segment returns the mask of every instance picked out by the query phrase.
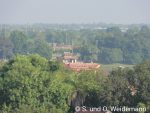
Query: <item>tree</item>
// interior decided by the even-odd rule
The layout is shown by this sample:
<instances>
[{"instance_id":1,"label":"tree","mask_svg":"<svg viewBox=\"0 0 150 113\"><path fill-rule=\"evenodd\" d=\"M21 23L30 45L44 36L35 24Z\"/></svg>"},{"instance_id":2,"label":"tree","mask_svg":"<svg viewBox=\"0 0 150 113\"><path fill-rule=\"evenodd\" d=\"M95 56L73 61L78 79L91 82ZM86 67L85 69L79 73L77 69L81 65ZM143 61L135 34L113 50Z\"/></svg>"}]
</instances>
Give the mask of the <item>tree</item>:
<instances>
[{"instance_id":1,"label":"tree","mask_svg":"<svg viewBox=\"0 0 150 113\"><path fill-rule=\"evenodd\" d=\"M41 55L42 57L49 58L50 59L52 55L52 50L45 41L41 39L37 39L36 41L35 39L34 45L32 49L33 49L31 53L35 53Z\"/></svg>"},{"instance_id":2,"label":"tree","mask_svg":"<svg viewBox=\"0 0 150 113\"><path fill-rule=\"evenodd\" d=\"M142 63L136 66L135 69L135 73L136 77L135 80L134 84L135 82L135 86L137 89L137 94L139 97L139 101L143 103L148 104L150 101L150 87L149 89L150 83L150 62L145 62L143 63Z\"/></svg>"},{"instance_id":3,"label":"tree","mask_svg":"<svg viewBox=\"0 0 150 113\"><path fill-rule=\"evenodd\" d=\"M107 64L112 63L118 63L123 61L123 54L121 50L122 49L117 48L113 48L111 49L107 48L103 48L101 51L101 53L99 55L99 59L101 63L109 63Z\"/></svg>"},{"instance_id":4,"label":"tree","mask_svg":"<svg viewBox=\"0 0 150 113\"><path fill-rule=\"evenodd\" d=\"M6 38L7 39L0 39L0 58L10 58L13 54L13 50L14 46L12 42L10 40Z\"/></svg>"},{"instance_id":5,"label":"tree","mask_svg":"<svg viewBox=\"0 0 150 113\"><path fill-rule=\"evenodd\" d=\"M19 31L13 31L10 35L10 39L12 42L14 46L13 53L16 54L27 54L27 45L28 47L27 43L27 39L26 35Z\"/></svg>"},{"instance_id":6,"label":"tree","mask_svg":"<svg viewBox=\"0 0 150 113\"><path fill-rule=\"evenodd\" d=\"M54 113L57 112L61 113L65 113L68 111L69 107L67 103L67 100L70 95L72 91L72 86L68 84L64 83L64 79L62 78L64 74L58 70L61 68L50 69L49 67L53 67L55 65L54 61L53 63L49 63L48 60L38 55L32 55L28 56L22 55L21 55L14 57L14 58L4 65L0 71L0 83L1 81L0 88L0 105L2 109L5 104L6 106L4 110L8 110L6 109L9 108L13 111L20 112L25 110L24 107L26 108L28 107L29 109L25 111L28 112L40 112L40 111L49 113L50 112Z\"/></svg>"}]
</instances>

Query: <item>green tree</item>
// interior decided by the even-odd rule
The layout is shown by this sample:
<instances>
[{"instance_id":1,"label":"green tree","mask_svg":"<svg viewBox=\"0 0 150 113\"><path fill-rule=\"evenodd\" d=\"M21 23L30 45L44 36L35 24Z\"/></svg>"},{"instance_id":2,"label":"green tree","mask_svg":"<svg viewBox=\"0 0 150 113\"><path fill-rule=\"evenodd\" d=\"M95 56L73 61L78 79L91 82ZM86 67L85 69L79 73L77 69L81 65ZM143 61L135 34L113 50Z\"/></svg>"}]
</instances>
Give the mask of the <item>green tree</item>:
<instances>
[{"instance_id":1,"label":"green tree","mask_svg":"<svg viewBox=\"0 0 150 113\"><path fill-rule=\"evenodd\" d=\"M9 58L13 55L13 51L14 45L13 44L8 38L4 39L2 39L4 38L0 39L0 58Z\"/></svg>"},{"instance_id":2,"label":"green tree","mask_svg":"<svg viewBox=\"0 0 150 113\"><path fill-rule=\"evenodd\" d=\"M13 31L10 35L10 39L12 42L14 46L13 53L16 54L26 54L27 52L27 39L26 35L19 31Z\"/></svg>"},{"instance_id":3,"label":"green tree","mask_svg":"<svg viewBox=\"0 0 150 113\"><path fill-rule=\"evenodd\" d=\"M32 49L34 50L30 53L35 53L40 55L46 58L51 58L52 54L52 50L45 41L41 39L38 39L34 41L34 45Z\"/></svg>"},{"instance_id":4,"label":"green tree","mask_svg":"<svg viewBox=\"0 0 150 113\"><path fill-rule=\"evenodd\" d=\"M22 55L21 55L14 57L14 58L4 65L0 71L0 104L1 108L5 108L2 110L7 111L8 108L13 111L18 113L23 112L33 112L38 113L42 112L49 113L49 112L56 113L65 113L68 111L69 107L67 103L67 100L70 95L72 91L72 86L68 84L65 83L63 77L66 78L64 73L61 72L61 67L53 69L49 68L56 65L57 67L57 63L51 63L46 59L37 55L32 55L28 56ZM25 109L25 108L30 108L26 110ZM2 106L6 105L6 107Z\"/></svg>"},{"instance_id":5,"label":"green tree","mask_svg":"<svg viewBox=\"0 0 150 113\"><path fill-rule=\"evenodd\" d=\"M100 62L103 63L109 63L107 64L112 63L118 63L123 61L123 54L121 50L122 49L117 48L113 48L111 49L107 48L103 48L100 53L99 56Z\"/></svg>"}]
</instances>

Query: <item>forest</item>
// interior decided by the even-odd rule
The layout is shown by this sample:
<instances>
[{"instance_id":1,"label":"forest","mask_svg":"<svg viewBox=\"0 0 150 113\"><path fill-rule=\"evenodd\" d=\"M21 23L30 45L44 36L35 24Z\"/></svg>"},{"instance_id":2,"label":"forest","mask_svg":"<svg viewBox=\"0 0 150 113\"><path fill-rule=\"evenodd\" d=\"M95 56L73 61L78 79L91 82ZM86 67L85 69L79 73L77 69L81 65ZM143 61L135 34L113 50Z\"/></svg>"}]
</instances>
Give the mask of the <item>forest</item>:
<instances>
[{"instance_id":1,"label":"forest","mask_svg":"<svg viewBox=\"0 0 150 113\"><path fill-rule=\"evenodd\" d=\"M101 27L97 26L75 26L71 27L67 26L61 26L37 25L27 26L23 25L17 26L1 25L0 36L0 113L74 113L76 106L98 107L101 106L121 106L146 108L146 112L138 112L141 113L150 113L150 30L149 26L144 25L140 26L105 26ZM116 70L112 70L107 76L101 68L96 71L87 71L75 72L69 69L65 68L62 61L52 60L52 56L57 53L53 49L53 43L67 45L71 45L76 48L70 51L79 55L79 60L86 62L95 62L101 64L111 64L115 63L128 64L134 64L134 68L124 68L118 67ZM112 112L115 113L126 113L124 112Z\"/></svg>"},{"instance_id":2,"label":"forest","mask_svg":"<svg viewBox=\"0 0 150 113\"><path fill-rule=\"evenodd\" d=\"M119 26L105 27L100 28L97 26L94 28L90 26L89 27L80 28L79 26L75 29L76 28L71 28L67 26L63 26L51 28L51 27L45 25L41 26L39 25L27 27L25 26L19 26L15 27L5 25L5 26L0 27L2 28L0 32L0 58L4 58L8 59L12 56L18 54L24 54L22 55L32 54L36 53L46 58L51 58L53 53L52 46L51 48L52 43L71 45L76 47L73 51L78 54L80 55L80 60L87 62L97 62L103 64L121 63L124 64L135 64L140 63L144 61L150 60L150 30L149 26L144 25L142 26L124 26L123 29Z\"/></svg>"},{"instance_id":3,"label":"forest","mask_svg":"<svg viewBox=\"0 0 150 113\"><path fill-rule=\"evenodd\" d=\"M34 55L17 55L12 58L7 62L1 62L0 71L0 112L3 113L74 113L76 106L99 107L97 106L121 106L134 107L147 108L146 112L138 112L141 113L150 113L150 62L145 62L135 65L133 69L125 68L124 69L120 68L113 70L110 74L106 76L100 68L96 73L94 71L90 71L74 72L68 69L64 68L61 62L54 61L50 61L45 58L36 54ZM123 111L118 113L124 113Z\"/></svg>"}]
</instances>

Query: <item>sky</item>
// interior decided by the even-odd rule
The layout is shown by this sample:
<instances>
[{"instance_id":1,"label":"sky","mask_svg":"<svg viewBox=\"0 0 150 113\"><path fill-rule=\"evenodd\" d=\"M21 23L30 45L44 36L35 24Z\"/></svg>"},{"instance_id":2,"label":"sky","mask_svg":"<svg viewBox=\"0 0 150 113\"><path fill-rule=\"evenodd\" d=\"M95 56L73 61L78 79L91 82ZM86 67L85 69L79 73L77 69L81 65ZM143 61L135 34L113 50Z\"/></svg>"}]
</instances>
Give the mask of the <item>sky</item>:
<instances>
[{"instance_id":1,"label":"sky","mask_svg":"<svg viewBox=\"0 0 150 113\"><path fill-rule=\"evenodd\" d=\"M143 23L146 24L150 24L150 0L0 0L0 24L24 24L43 23L47 23L52 24L57 23L62 24L83 23L104 23L125 24L139 24Z\"/></svg>"}]
</instances>

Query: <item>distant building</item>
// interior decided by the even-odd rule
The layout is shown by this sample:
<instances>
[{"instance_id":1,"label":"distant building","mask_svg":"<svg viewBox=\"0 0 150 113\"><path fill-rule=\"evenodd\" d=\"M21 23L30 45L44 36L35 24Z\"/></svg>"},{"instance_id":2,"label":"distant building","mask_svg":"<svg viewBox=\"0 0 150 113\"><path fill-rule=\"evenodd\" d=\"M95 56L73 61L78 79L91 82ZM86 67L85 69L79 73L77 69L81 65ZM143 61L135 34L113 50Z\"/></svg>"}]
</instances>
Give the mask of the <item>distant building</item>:
<instances>
[{"instance_id":1,"label":"distant building","mask_svg":"<svg viewBox=\"0 0 150 113\"><path fill-rule=\"evenodd\" d=\"M121 32L127 32L128 28L122 28L124 27L120 28Z\"/></svg>"},{"instance_id":2,"label":"distant building","mask_svg":"<svg viewBox=\"0 0 150 113\"><path fill-rule=\"evenodd\" d=\"M63 63L76 63L78 59L78 58L75 54L68 52L64 52L63 61Z\"/></svg>"},{"instance_id":3,"label":"distant building","mask_svg":"<svg viewBox=\"0 0 150 113\"><path fill-rule=\"evenodd\" d=\"M63 61L65 67L74 71L78 71L76 72L83 70L95 70L99 69L100 65L96 63L90 63L78 62L77 59L78 61L78 56L72 53L68 52L64 52Z\"/></svg>"},{"instance_id":4,"label":"distant building","mask_svg":"<svg viewBox=\"0 0 150 113\"><path fill-rule=\"evenodd\" d=\"M84 70L84 71L89 70L98 70L100 68L100 64L95 63L91 62L91 63L78 62L78 56L77 55L70 52L63 52L65 53L61 56L57 57L58 62L59 61L63 61L65 67L74 71L78 72Z\"/></svg>"},{"instance_id":5,"label":"distant building","mask_svg":"<svg viewBox=\"0 0 150 113\"><path fill-rule=\"evenodd\" d=\"M62 44L53 43L52 47L53 45L53 48L54 51L63 50L73 50L73 46L72 45L68 45Z\"/></svg>"},{"instance_id":6,"label":"distant building","mask_svg":"<svg viewBox=\"0 0 150 113\"><path fill-rule=\"evenodd\" d=\"M96 70L100 68L100 65L96 63L86 63L80 62L76 62L74 63L66 63L64 64L66 68L68 68L74 71L77 71L78 72L82 70Z\"/></svg>"}]
</instances>

